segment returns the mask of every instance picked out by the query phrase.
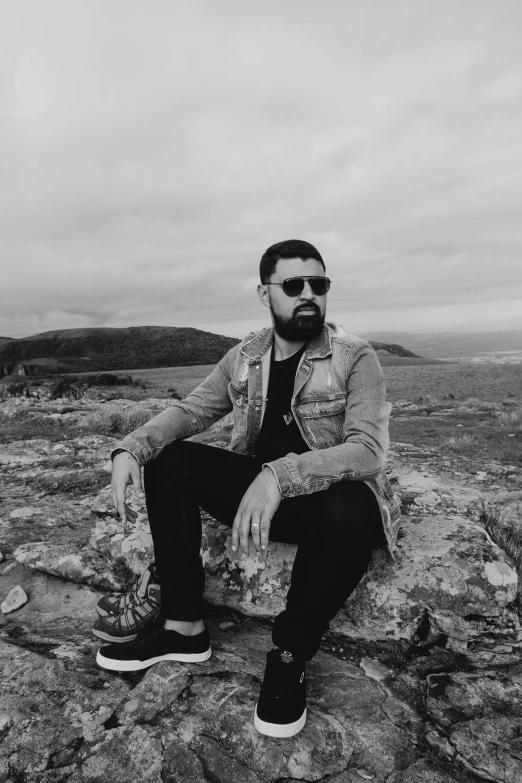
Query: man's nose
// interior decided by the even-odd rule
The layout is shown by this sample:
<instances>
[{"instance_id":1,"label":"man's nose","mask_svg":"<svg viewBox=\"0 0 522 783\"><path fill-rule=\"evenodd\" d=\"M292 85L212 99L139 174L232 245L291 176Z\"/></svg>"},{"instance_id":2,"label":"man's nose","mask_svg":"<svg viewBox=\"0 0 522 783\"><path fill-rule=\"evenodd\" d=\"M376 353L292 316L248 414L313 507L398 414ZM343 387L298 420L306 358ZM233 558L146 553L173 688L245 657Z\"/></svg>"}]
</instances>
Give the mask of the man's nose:
<instances>
[{"instance_id":1,"label":"man's nose","mask_svg":"<svg viewBox=\"0 0 522 783\"><path fill-rule=\"evenodd\" d=\"M315 295L310 285L310 281L306 280L303 280L304 286L303 290L300 295L300 298L307 300L315 299Z\"/></svg>"}]
</instances>

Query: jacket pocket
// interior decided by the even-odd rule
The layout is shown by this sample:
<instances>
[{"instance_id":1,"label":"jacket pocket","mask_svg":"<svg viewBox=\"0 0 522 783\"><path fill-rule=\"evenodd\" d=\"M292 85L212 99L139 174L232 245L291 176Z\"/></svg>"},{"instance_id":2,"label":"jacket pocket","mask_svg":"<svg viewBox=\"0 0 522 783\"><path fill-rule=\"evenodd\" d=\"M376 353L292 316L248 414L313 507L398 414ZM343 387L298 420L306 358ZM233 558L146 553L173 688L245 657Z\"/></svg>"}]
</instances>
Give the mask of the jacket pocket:
<instances>
[{"instance_id":1,"label":"jacket pocket","mask_svg":"<svg viewBox=\"0 0 522 783\"><path fill-rule=\"evenodd\" d=\"M245 408L247 404L248 399L247 386L238 384L236 386L234 383L230 382L228 386L228 391L229 397L234 407Z\"/></svg>"},{"instance_id":2,"label":"jacket pocket","mask_svg":"<svg viewBox=\"0 0 522 783\"><path fill-rule=\"evenodd\" d=\"M344 396L333 399L318 399L301 403L295 406L295 411L305 431L316 448L325 448L342 442L344 418L345 418L346 398Z\"/></svg>"}]
</instances>

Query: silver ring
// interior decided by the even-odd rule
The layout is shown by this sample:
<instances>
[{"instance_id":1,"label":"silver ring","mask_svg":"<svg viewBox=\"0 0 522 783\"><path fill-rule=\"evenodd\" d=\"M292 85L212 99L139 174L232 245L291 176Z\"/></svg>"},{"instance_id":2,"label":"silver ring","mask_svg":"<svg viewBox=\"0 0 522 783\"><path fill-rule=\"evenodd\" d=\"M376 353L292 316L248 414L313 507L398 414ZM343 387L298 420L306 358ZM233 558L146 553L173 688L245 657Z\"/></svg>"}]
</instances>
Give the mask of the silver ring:
<instances>
[{"instance_id":1,"label":"silver ring","mask_svg":"<svg viewBox=\"0 0 522 783\"><path fill-rule=\"evenodd\" d=\"M259 523L252 523L252 527L259 527Z\"/></svg>"}]
</instances>

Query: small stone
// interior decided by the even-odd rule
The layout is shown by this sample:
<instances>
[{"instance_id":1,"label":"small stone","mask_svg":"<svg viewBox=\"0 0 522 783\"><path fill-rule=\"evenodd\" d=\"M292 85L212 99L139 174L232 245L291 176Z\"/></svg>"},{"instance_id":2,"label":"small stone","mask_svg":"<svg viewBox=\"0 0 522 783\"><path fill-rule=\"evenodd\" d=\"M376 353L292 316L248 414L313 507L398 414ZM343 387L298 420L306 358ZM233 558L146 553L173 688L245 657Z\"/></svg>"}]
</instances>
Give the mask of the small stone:
<instances>
[{"instance_id":1,"label":"small stone","mask_svg":"<svg viewBox=\"0 0 522 783\"><path fill-rule=\"evenodd\" d=\"M384 680L390 673L389 669L380 662L369 658L365 657L360 660L360 666L366 676L378 682Z\"/></svg>"},{"instance_id":2,"label":"small stone","mask_svg":"<svg viewBox=\"0 0 522 783\"><path fill-rule=\"evenodd\" d=\"M9 592L7 597L0 606L0 609L4 615L17 610L27 602L28 598L21 586L17 585Z\"/></svg>"},{"instance_id":3,"label":"small stone","mask_svg":"<svg viewBox=\"0 0 522 783\"><path fill-rule=\"evenodd\" d=\"M3 554L0 549L0 563L4 561L5 558Z\"/></svg>"},{"instance_id":4,"label":"small stone","mask_svg":"<svg viewBox=\"0 0 522 783\"><path fill-rule=\"evenodd\" d=\"M40 509L31 507L21 507L15 509L10 513L10 517L14 519L28 519L36 514L41 513Z\"/></svg>"},{"instance_id":5,"label":"small stone","mask_svg":"<svg viewBox=\"0 0 522 783\"><path fill-rule=\"evenodd\" d=\"M234 627L234 623L231 621L226 621L219 624L219 628L222 630L226 630L230 628Z\"/></svg>"},{"instance_id":6,"label":"small stone","mask_svg":"<svg viewBox=\"0 0 522 783\"><path fill-rule=\"evenodd\" d=\"M0 734L1 734L8 728L9 728L12 722L9 714L5 712L1 713L0 714Z\"/></svg>"},{"instance_id":7,"label":"small stone","mask_svg":"<svg viewBox=\"0 0 522 783\"><path fill-rule=\"evenodd\" d=\"M414 503L421 506L424 505L430 507L434 507L441 502L440 496L434 492L428 491L421 495L414 498Z\"/></svg>"}]
</instances>

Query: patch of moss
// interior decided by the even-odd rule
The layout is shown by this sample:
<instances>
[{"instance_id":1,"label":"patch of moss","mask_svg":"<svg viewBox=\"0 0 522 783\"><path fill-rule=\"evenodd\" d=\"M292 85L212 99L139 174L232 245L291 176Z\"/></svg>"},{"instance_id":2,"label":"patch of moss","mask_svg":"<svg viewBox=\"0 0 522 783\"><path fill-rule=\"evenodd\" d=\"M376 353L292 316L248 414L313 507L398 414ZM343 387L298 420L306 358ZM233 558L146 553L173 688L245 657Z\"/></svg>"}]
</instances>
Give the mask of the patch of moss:
<instances>
[{"instance_id":1,"label":"patch of moss","mask_svg":"<svg viewBox=\"0 0 522 783\"><path fill-rule=\"evenodd\" d=\"M115 581L120 587L123 592L126 592L134 587L138 576L130 567L125 559L121 556L115 556L106 544L104 547L97 550L98 554L105 563L107 567L110 571Z\"/></svg>"}]
</instances>

